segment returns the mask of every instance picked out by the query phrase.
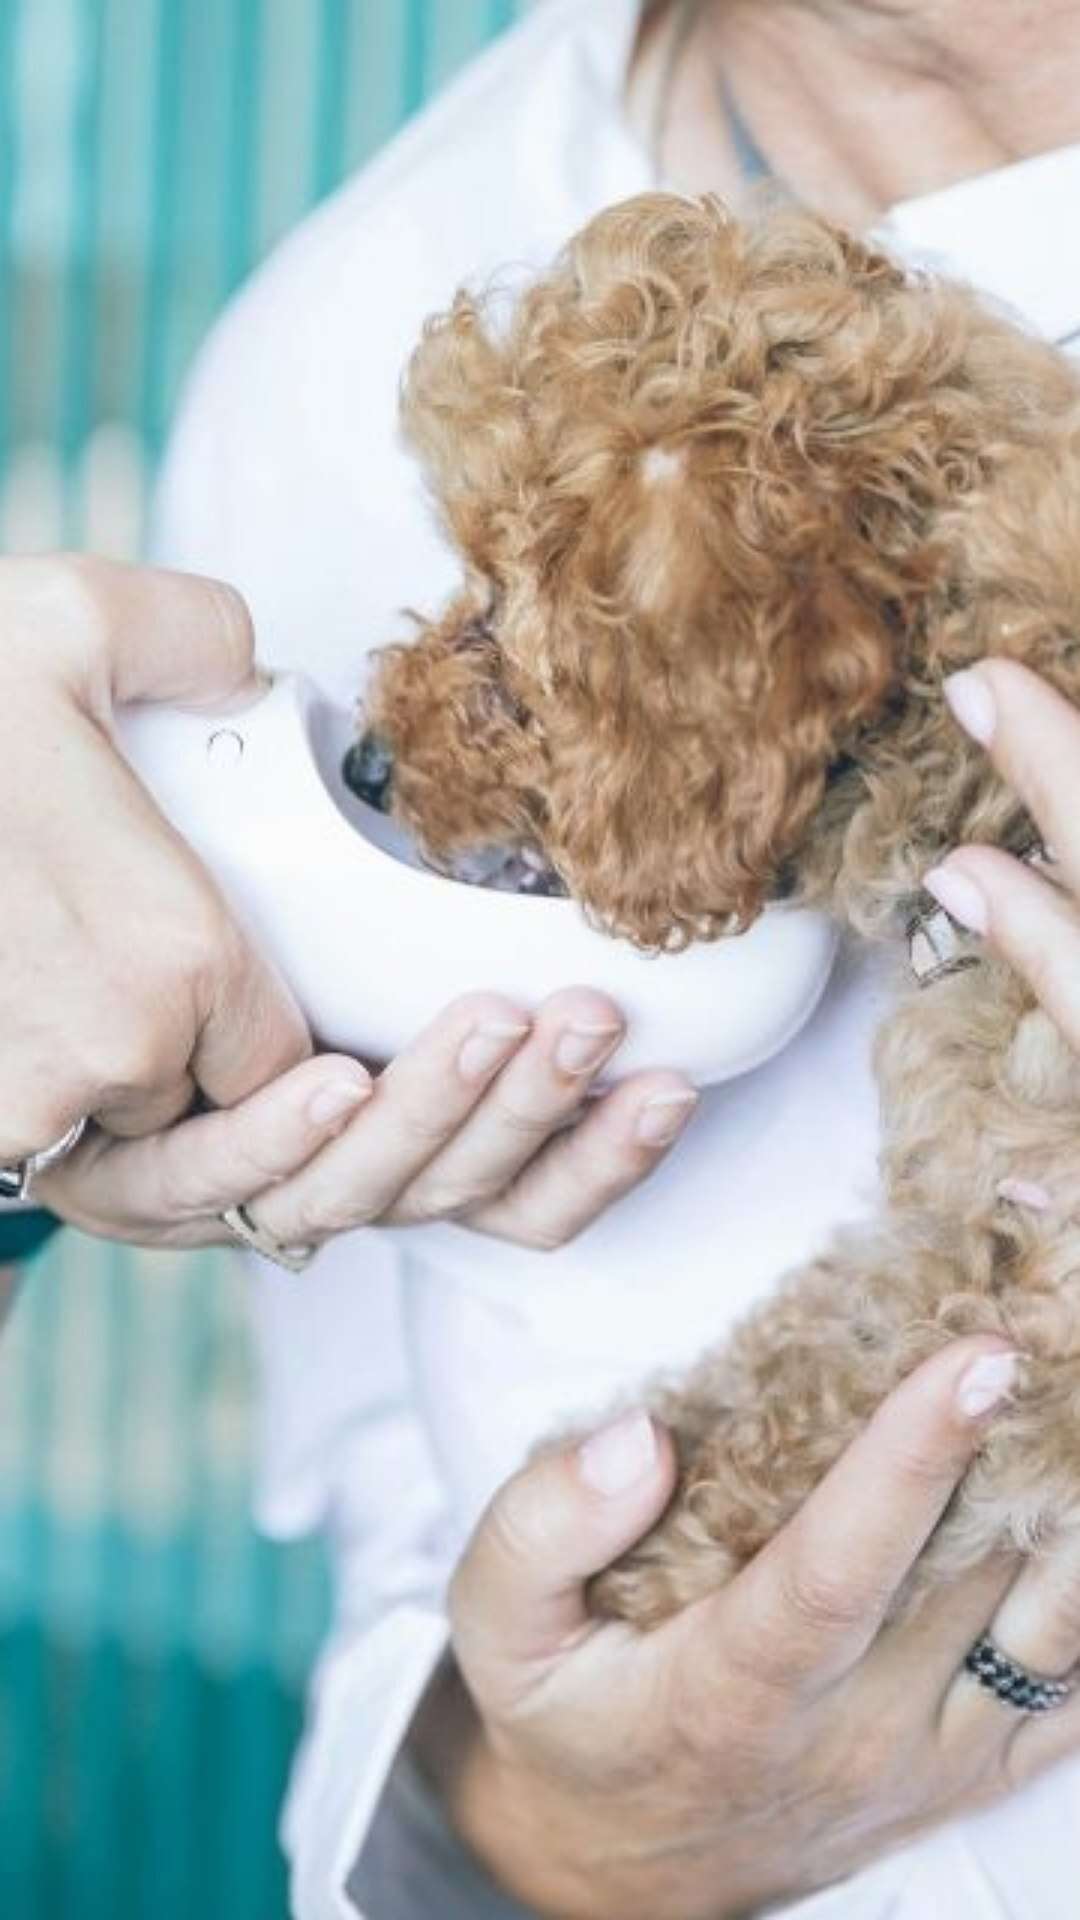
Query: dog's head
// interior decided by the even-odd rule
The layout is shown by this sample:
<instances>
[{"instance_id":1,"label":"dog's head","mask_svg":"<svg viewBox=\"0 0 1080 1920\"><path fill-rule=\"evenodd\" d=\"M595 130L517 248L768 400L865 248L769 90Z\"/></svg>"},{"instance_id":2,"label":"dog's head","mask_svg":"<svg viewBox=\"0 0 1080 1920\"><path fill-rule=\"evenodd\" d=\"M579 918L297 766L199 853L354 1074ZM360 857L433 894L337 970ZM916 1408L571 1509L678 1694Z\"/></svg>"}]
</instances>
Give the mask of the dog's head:
<instances>
[{"instance_id":1,"label":"dog's head","mask_svg":"<svg viewBox=\"0 0 1080 1920\"><path fill-rule=\"evenodd\" d=\"M1059 360L957 289L916 279L873 248L804 213L776 212L742 226L715 201L650 194L601 214L499 327L465 294L428 328L406 379L404 419L466 570L463 591L412 645L386 650L372 684L366 722L393 755L393 806L437 860L490 844L527 848L542 857L599 923L646 946L671 946L744 926L813 865L816 824L827 820L834 850L843 821L872 791L875 761L945 725L936 693L943 672L980 652L994 632L966 559L961 504L990 495L999 469L1076 399Z\"/></svg>"}]
</instances>

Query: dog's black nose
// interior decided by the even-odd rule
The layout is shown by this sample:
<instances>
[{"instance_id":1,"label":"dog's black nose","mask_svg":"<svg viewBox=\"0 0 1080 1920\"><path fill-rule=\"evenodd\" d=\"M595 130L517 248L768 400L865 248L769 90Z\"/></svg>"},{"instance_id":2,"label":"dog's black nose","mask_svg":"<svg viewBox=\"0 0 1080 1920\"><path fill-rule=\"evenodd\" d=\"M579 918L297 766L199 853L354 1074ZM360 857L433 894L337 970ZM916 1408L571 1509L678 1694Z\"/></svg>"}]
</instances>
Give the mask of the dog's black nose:
<instances>
[{"instance_id":1,"label":"dog's black nose","mask_svg":"<svg viewBox=\"0 0 1080 1920\"><path fill-rule=\"evenodd\" d=\"M350 747L343 762L342 773L345 783L354 794L373 808L383 813L390 812L393 781L393 758L391 750L377 734L369 732L364 734Z\"/></svg>"}]
</instances>

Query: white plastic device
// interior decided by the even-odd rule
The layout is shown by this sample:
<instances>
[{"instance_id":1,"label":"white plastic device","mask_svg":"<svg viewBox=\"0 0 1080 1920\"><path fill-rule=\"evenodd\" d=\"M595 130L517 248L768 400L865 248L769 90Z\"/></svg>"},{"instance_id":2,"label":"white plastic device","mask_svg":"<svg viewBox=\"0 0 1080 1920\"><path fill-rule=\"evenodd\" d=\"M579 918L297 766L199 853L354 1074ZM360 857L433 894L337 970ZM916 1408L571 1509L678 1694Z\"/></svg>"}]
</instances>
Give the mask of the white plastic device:
<instances>
[{"instance_id":1,"label":"white plastic device","mask_svg":"<svg viewBox=\"0 0 1080 1920\"><path fill-rule=\"evenodd\" d=\"M129 708L117 716L117 741L164 812L213 873L230 903L288 981L321 1044L371 1058L388 1058L413 1039L450 999L477 989L500 989L530 1008L561 986L590 985L610 993L628 1018L630 1033L615 1062L618 1075L644 1065L680 1067L702 1085L725 1080L764 1062L793 1038L814 1010L831 970L837 933L825 915L782 907L770 908L744 936L653 958L592 929L571 900L490 891L446 878L418 865L399 829L348 791L339 770L354 733L354 722L300 675L280 674L262 699L238 714L211 716L152 706Z\"/></svg>"}]
</instances>

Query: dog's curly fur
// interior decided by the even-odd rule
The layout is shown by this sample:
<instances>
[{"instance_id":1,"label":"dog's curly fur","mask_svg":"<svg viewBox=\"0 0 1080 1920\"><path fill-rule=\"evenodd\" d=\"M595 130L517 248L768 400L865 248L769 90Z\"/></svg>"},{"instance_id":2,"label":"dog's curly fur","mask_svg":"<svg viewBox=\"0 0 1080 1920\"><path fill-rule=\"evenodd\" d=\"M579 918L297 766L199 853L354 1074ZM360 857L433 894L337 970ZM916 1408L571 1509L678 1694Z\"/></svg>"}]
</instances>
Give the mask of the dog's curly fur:
<instances>
[{"instance_id":1,"label":"dog's curly fur","mask_svg":"<svg viewBox=\"0 0 1080 1920\"><path fill-rule=\"evenodd\" d=\"M960 840L1020 847L1032 830L1020 804L949 717L941 679L989 652L1021 659L1080 703L1080 393L1070 364L963 289L908 272L877 249L808 214L779 209L739 224L716 202L655 193L597 217L499 325L467 294L429 327L408 372L403 415L467 570L463 590L414 645L386 650L364 716L393 749L395 808L437 860L492 842L541 855L600 926L654 949L739 932L778 896L829 907L863 937L900 942L927 867ZM776 1531L904 1372L958 1331L1000 1330L1029 1356L1022 1391L994 1429L921 1567L924 1581L956 1572L1010 1539L1025 1550L1080 1521L1080 1068L1024 983L985 955L981 965L900 999L878 1038L885 1203L880 1219L844 1234L688 1378L651 1398L676 1435L683 1481L660 1528L593 1588L596 1608L649 1625L721 1582ZM1003 1200L1000 1181L1036 1179L1052 1196L1042 1213Z\"/></svg>"}]
</instances>

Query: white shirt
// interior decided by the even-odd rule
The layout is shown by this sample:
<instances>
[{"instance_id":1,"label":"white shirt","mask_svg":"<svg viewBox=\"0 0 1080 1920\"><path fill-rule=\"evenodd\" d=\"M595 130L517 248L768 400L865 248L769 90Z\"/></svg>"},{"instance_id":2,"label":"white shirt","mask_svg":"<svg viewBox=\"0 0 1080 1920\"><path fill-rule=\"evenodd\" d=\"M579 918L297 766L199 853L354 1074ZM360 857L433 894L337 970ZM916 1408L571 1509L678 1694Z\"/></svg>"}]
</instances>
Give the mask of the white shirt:
<instances>
[{"instance_id":1,"label":"white shirt","mask_svg":"<svg viewBox=\"0 0 1080 1920\"><path fill-rule=\"evenodd\" d=\"M571 1415L600 1416L615 1394L667 1362L690 1361L790 1266L820 1250L832 1227L875 1203L876 1110L868 1048L883 996L867 963L845 956L815 1017L777 1060L706 1097L690 1137L656 1178L558 1256L529 1254L449 1228L336 1241L299 1284L265 1267L255 1278L255 1314L265 1382L260 1510L266 1526L283 1535L325 1522L338 1557L338 1627L322 1662L285 1824L300 1920L355 1919L361 1898L369 1920L438 1920L515 1911L475 1878L403 1767L383 1793L420 1694L445 1643L441 1590L472 1521L535 1437ZM225 315L194 376L162 487L157 548L168 561L236 580L252 603L264 659L303 667L340 701L355 697L364 650L403 634L402 607L436 604L457 577L397 436L397 381L424 319L463 282L542 262L599 206L655 184L651 166L620 114L625 68L637 21L638 0L548 0L287 242ZM1080 1768L1069 1766L988 1817L960 1822L789 1912L816 1920L1074 1920Z\"/></svg>"}]
</instances>

